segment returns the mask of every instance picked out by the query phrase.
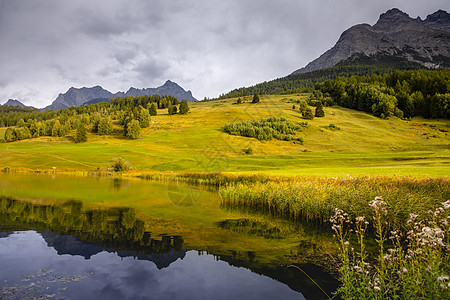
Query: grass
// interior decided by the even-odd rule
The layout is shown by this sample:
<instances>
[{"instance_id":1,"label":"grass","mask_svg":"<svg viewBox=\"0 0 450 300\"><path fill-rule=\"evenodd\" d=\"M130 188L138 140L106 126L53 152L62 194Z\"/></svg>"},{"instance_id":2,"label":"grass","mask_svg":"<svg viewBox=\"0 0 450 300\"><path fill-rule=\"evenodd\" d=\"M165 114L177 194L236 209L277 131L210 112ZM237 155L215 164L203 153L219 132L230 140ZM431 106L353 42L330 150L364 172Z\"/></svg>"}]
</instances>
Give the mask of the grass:
<instances>
[{"instance_id":1,"label":"grass","mask_svg":"<svg viewBox=\"0 0 450 300\"><path fill-rule=\"evenodd\" d=\"M336 208L346 211L352 217L361 216L372 218L372 212L366 203L375 197L382 196L387 202L388 211L387 220L391 227L401 228L411 213L416 213L423 215L430 209L435 207L450 198L450 179L440 178L419 179L408 177L390 177L330 178L294 178L264 182L233 183L220 187L221 203L226 206L241 207L247 207L273 215L296 220L303 220L308 222L322 224L327 223Z\"/></svg>"},{"instance_id":2,"label":"grass","mask_svg":"<svg viewBox=\"0 0 450 300\"><path fill-rule=\"evenodd\" d=\"M18 142L0 144L0 166L21 169L94 170L107 170L113 157L121 157L129 162L134 169L143 170L194 172L217 172L262 173L280 175L334 176L389 175L444 176L450 174L450 133L438 129L449 130L449 121L416 119L407 121L397 119L383 120L364 113L342 108L325 107L325 117L308 120L308 126L298 135L304 138L304 144L276 140L264 141L226 134L222 130L224 124L266 118L271 115L282 116L295 123L304 122L299 111L292 110L292 105L297 100L307 98L307 94L285 96L262 96L259 104L251 104L248 96L241 105L234 104L236 98L205 103L192 103L190 114L168 116L166 110L160 110L158 116L152 117L150 127L143 130L141 139L129 141L118 134L109 136L90 135L87 143L74 144L67 138L42 137ZM333 131L322 128L331 124L339 126L341 130ZM243 151L250 147L254 150L250 156Z\"/></svg>"}]
</instances>

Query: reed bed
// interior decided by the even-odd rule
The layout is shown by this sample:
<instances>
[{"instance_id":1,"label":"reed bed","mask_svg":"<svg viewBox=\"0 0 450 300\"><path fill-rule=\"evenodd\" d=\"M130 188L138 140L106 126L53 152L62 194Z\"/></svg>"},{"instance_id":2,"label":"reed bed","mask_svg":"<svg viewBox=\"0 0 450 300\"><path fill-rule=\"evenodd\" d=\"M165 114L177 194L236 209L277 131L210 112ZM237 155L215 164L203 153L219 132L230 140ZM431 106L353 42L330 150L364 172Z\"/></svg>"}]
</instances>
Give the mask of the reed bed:
<instances>
[{"instance_id":1,"label":"reed bed","mask_svg":"<svg viewBox=\"0 0 450 300\"><path fill-rule=\"evenodd\" d=\"M346 211L353 219L357 216L373 217L373 212L367 204L372 199L381 195L387 203L387 220L390 226L397 228L403 227L410 213L422 214L438 206L443 202L450 199L450 178L442 178L422 179L407 177L398 177L322 178L307 178L295 177L287 180L247 183L228 183L219 188L222 205L226 206L250 208L285 218L321 224L328 223L336 208Z\"/></svg>"}]
</instances>

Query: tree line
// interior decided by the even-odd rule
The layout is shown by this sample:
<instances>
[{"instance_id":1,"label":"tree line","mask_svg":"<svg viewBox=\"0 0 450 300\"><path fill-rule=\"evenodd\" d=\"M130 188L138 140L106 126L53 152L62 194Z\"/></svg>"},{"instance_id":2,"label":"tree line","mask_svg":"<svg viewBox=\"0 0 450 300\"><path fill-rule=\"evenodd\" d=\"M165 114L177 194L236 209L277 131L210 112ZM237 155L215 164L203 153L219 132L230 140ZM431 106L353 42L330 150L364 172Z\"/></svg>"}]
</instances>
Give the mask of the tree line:
<instances>
[{"instance_id":1,"label":"tree line","mask_svg":"<svg viewBox=\"0 0 450 300\"><path fill-rule=\"evenodd\" d=\"M11 142L43 136L64 137L72 131L76 130L73 140L76 142L86 142L88 130L99 135L106 135L114 133L114 122L123 126L123 135L128 138L133 139L139 139L141 128L149 127L150 123L150 117L157 115L159 109L167 108L169 115L176 114L186 114L190 111L186 100L179 102L177 98L173 96L162 96L156 95L148 96L143 96L134 97L121 97L114 99L109 102L103 102L80 107L73 107L57 110L40 111L37 109L6 106L0 106L0 127L8 127L5 132L4 141Z\"/></svg>"},{"instance_id":2,"label":"tree line","mask_svg":"<svg viewBox=\"0 0 450 300\"><path fill-rule=\"evenodd\" d=\"M331 80L326 80L317 87L322 93L324 101L329 105L337 105L374 114L376 116L384 118L394 115L401 118L410 118L416 116L421 116L427 118L450 118L450 70L446 69L442 70L422 70L398 71L382 75L374 75L367 77L359 77L355 76L348 78L341 77Z\"/></svg>"}]
</instances>

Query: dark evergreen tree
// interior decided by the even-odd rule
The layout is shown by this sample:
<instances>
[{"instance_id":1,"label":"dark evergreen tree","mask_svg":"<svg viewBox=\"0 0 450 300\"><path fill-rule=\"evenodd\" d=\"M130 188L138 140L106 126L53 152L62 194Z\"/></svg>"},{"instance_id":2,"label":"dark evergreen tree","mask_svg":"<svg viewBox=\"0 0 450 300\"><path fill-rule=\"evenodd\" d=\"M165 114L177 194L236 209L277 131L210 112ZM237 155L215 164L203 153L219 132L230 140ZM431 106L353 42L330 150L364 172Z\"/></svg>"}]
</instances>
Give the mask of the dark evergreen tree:
<instances>
[{"instance_id":1,"label":"dark evergreen tree","mask_svg":"<svg viewBox=\"0 0 450 300\"><path fill-rule=\"evenodd\" d=\"M314 116L317 117L324 117L325 115L323 107L322 101L319 101L318 105L315 109L315 113Z\"/></svg>"},{"instance_id":2,"label":"dark evergreen tree","mask_svg":"<svg viewBox=\"0 0 450 300\"><path fill-rule=\"evenodd\" d=\"M87 140L87 130L84 124L80 124L77 129L75 137L75 142L78 143L86 142Z\"/></svg>"},{"instance_id":3,"label":"dark evergreen tree","mask_svg":"<svg viewBox=\"0 0 450 300\"><path fill-rule=\"evenodd\" d=\"M150 116L156 116L157 114L157 105L156 103L152 103L150 106L149 111Z\"/></svg>"},{"instance_id":4,"label":"dark evergreen tree","mask_svg":"<svg viewBox=\"0 0 450 300\"><path fill-rule=\"evenodd\" d=\"M258 94L255 93L253 97L252 103L259 103L260 101L260 96L259 98Z\"/></svg>"},{"instance_id":5,"label":"dark evergreen tree","mask_svg":"<svg viewBox=\"0 0 450 300\"><path fill-rule=\"evenodd\" d=\"M190 110L188 105L187 100L183 99L180 105L179 109L179 113L182 114L187 114L189 111Z\"/></svg>"}]
</instances>

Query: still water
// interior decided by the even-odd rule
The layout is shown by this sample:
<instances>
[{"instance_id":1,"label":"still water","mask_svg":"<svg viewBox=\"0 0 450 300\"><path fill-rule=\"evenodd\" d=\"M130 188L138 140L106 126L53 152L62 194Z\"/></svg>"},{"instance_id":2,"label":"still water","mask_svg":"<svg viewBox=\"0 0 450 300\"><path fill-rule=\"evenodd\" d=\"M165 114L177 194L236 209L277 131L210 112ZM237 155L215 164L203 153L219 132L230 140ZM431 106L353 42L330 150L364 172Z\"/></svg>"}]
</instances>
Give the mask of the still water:
<instances>
[{"instance_id":1,"label":"still water","mask_svg":"<svg viewBox=\"0 0 450 300\"><path fill-rule=\"evenodd\" d=\"M0 175L0 299L32 299L36 298L71 299L280 299L326 299L326 295L310 279L297 269L287 266L295 263L330 295L338 284L318 260L323 252L332 251L332 240L329 235L291 222L270 218L247 211L231 210L220 206L216 192L177 183L161 183L138 180L125 181L106 178L87 178L35 175Z\"/></svg>"}]
</instances>

